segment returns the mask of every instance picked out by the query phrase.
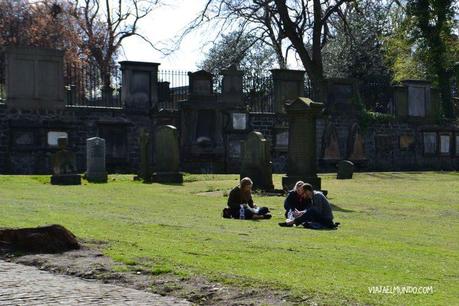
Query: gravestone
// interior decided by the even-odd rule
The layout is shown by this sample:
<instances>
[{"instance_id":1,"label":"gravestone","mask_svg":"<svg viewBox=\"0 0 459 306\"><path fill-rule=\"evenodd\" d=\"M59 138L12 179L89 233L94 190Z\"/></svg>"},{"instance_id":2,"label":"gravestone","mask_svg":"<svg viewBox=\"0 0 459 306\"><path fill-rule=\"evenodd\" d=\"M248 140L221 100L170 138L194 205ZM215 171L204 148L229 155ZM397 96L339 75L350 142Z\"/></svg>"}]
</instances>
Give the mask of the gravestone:
<instances>
[{"instance_id":1,"label":"gravestone","mask_svg":"<svg viewBox=\"0 0 459 306\"><path fill-rule=\"evenodd\" d=\"M53 155L52 159L53 169L53 174L51 177L51 184L56 185L81 185L81 176L77 174L76 161L75 153L71 151L67 150L68 139L61 136L58 140L59 151Z\"/></svg>"},{"instance_id":2,"label":"gravestone","mask_svg":"<svg viewBox=\"0 0 459 306\"><path fill-rule=\"evenodd\" d=\"M154 167L155 171L152 176L152 182L169 183L183 183L183 173L179 172L180 162L180 151L177 131L176 127L169 125L165 125L157 128L155 134L155 163Z\"/></svg>"},{"instance_id":3,"label":"gravestone","mask_svg":"<svg viewBox=\"0 0 459 306\"><path fill-rule=\"evenodd\" d=\"M354 163L350 162L352 161L345 160L341 160L337 165L338 170L337 173L337 179L352 179L353 174L354 170Z\"/></svg>"},{"instance_id":4,"label":"gravestone","mask_svg":"<svg viewBox=\"0 0 459 306\"><path fill-rule=\"evenodd\" d=\"M360 131L360 127L356 122L351 128L349 136L348 149L349 153L348 155L348 159L352 161L366 161L367 159L365 154L364 143L364 139Z\"/></svg>"},{"instance_id":5,"label":"gravestone","mask_svg":"<svg viewBox=\"0 0 459 306\"><path fill-rule=\"evenodd\" d=\"M86 140L87 145L87 166L86 177L89 182L107 182L106 162L105 145L105 140L101 138L97 137L89 138Z\"/></svg>"},{"instance_id":6,"label":"gravestone","mask_svg":"<svg viewBox=\"0 0 459 306\"><path fill-rule=\"evenodd\" d=\"M314 189L321 190L321 179L317 176L316 153L316 117L323 108L323 103L317 103L308 98L300 97L286 103L285 107L289 120L288 162L287 175L282 178L282 184L284 189L291 189L296 182L301 180L312 185Z\"/></svg>"},{"instance_id":7,"label":"gravestone","mask_svg":"<svg viewBox=\"0 0 459 306\"><path fill-rule=\"evenodd\" d=\"M240 178L250 177L254 183L253 187L254 189L269 190L273 190L274 188L272 177L271 147L269 141L266 140L260 132L252 131L247 137L246 141L241 144L242 159L241 166Z\"/></svg>"},{"instance_id":8,"label":"gravestone","mask_svg":"<svg viewBox=\"0 0 459 306\"><path fill-rule=\"evenodd\" d=\"M336 128L333 124L329 124L326 129L324 134L323 145L323 153L322 160L331 161L336 161L341 159L341 155L338 136Z\"/></svg>"},{"instance_id":9,"label":"gravestone","mask_svg":"<svg viewBox=\"0 0 459 306\"><path fill-rule=\"evenodd\" d=\"M148 133L145 129L141 129L140 132L139 142L140 146L140 166L138 178L142 179L145 182L150 182L152 173L151 168L151 160L150 155L151 157L150 142L150 133Z\"/></svg>"}]
</instances>

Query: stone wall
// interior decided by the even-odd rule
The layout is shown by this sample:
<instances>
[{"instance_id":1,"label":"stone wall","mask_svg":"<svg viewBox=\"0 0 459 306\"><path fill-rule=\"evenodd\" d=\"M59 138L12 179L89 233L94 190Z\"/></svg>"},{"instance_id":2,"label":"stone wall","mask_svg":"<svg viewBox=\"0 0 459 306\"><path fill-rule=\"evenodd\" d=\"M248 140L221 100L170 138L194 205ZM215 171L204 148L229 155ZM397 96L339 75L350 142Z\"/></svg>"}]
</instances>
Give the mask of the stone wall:
<instances>
[{"instance_id":1,"label":"stone wall","mask_svg":"<svg viewBox=\"0 0 459 306\"><path fill-rule=\"evenodd\" d=\"M361 129L363 137L365 160L357 163L357 170L364 171L378 171L453 170L459 170L459 151L457 151L457 139L459 135L459 127L454 124L433 124L395 121L388 123L372 123L367 127ZM334 171L336 163L332 162L328 164L323 162L326 128L331 124L336 128L341 159L349 159L349 140L352 125L359 123L356 119L348 118L323 118L317 121L317 155L321 171ZM426 153L424 147L424 133L436 133L436 153ZM450 147L449 153L440 153L440 135L449 135Z\"/></svg>"},{"instance_id":2,"label":"stone wall","mask_svg":"<svg viewBox=\"0 0 459 306\"><path fill-rule=\"evenodd\" d=\"M151 129L152 122L148 116L130 114L121 109L99 108L73 108L68 107L63 110L43 111L8 110L5 106L0 106L0 174L46 174L51 172L51 155L57 151L57 146L48 143L59 133L67 133L69 140L69 148L76 153L78 170L83 173L86 168L86 138L98 136L107 140L107 167L109 172L126 172L131 173L136 172L139 162L139 151L138 136L140 127Z\"/></svg>"}]
</instances>

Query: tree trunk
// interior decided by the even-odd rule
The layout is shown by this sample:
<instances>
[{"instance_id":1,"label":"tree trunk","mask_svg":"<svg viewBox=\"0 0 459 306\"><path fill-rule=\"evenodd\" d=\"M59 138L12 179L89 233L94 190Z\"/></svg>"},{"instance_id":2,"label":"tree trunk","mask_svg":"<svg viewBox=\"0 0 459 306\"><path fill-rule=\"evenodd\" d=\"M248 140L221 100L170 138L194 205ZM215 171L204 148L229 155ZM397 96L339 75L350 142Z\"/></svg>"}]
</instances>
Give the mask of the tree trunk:
<instances>
[{"instance_id":1,"label":"tree trunk","mask_svg":"<svg viewBox=\"0 0 459 306\"><path fill-rule=\"evenodd\" d=\"M439 86L441 97L441 101L443 113L447 119L454 119L455 117L455 110L454 110L452 97L450 85L450 74L442 69L442 71L437 72L438 76Z\"/></svg>"}]
</instances>

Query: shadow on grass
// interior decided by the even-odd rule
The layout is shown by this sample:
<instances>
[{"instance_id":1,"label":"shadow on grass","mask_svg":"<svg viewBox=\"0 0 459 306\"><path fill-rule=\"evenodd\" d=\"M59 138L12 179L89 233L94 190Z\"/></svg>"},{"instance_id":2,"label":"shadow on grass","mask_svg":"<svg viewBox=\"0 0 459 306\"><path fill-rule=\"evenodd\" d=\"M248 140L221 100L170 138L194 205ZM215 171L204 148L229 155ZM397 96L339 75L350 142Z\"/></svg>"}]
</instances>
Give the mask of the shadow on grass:
<instances>
[{"instance_id":1,"label":"shadow on grass","mask_svg":"<svg viewBox=\"0 0 459 306\"><path fill-rule=\"evenodd\" d=\"M333 211L346 212L355 212L355 211L347 209L342 208L334 204L330 203L330 205Z\"/></svg>"}]
</instances>

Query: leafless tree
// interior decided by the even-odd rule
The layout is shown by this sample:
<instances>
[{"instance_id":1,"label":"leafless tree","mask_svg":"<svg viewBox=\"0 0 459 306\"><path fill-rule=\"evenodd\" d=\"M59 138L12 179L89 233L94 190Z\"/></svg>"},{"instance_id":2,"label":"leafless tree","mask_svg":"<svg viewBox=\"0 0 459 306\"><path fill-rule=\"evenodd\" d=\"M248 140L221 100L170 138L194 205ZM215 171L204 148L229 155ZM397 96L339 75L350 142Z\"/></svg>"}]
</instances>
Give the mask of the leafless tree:
<instances>
[{"instance_id":1,"label":"leafless tree","mask_svg":"<svg viewBox=\"0 0 459 306\"><path fill-rule=\"evenodd\" d=\"M356 0L229 0L207 0L205 6L198 17L194 19L182 36L183 37L204 24L214 22L220 25L219 29L221 33L239 28L242 32L247 32L256 36L275 50L280 68L286 68L288 50L293 49L300 60L313 84L315 95L318 96L324 75L322 59L322 49L333 34L333 25L332 18L346 19L341 8Z\"/></svg>"},{"instance_id":2,"label":"leafless tree","mask_svg":"<svg viewBox=\"0 0 459 306\"><path fill-rule=\"evenodd\" d=\"M138 32L138 26L140 21L149 15L152 10L157 6L160 0L76 0L74 14L77 20L83 36L82 44L82 48L88 50L90 57L97 66L101 74L104 88L106 89L110 88L111 82L111 78L114 66L114 60L121 47L122 42L127 38L135 36L139 37L149 44L151 47L155 48L153 44L148 39Z\"/></svg>"},{"instance_id":3,"label":"leafless tree","mask_svg":"<svg viewBox=\"0 0 459 306\"><path fill-rule=\"evenodd\" d=\"M254 45L258 40L271 47L275 52L278 65L281 68L287 68L287 58L290 47L285 45L286 36L280 30L280 21L272 0L248 0L244 1L238 0L222 0L218 1L212 0L208 0L205 6L198 16L189 24L176 43L179 45L182 39L187 35L202 26L211 24L213 29L218 28L218 33L214 42L215 42L221 33L238 32L243 36L258 37L253 41Z\"/></svg>"},{"instance_id":4,"label":"leafless tree","mask_svg":"<svg viewBox=\"0 0 459 306\"><path fill-rule=\"evenodd\" d=\"M341 8L344 3L352 2L352 0L304 0L298 1L274 0L278 12L280 17L281 29L284 34L289 39L297 53L312 83L314 90L314 96L319 98L320 94L320 89L324 76L322 56L322 49L327 42L332 32L330 20L331 16L335 14L342 18L345 18Z\"/></svg>"}]
</instances>

